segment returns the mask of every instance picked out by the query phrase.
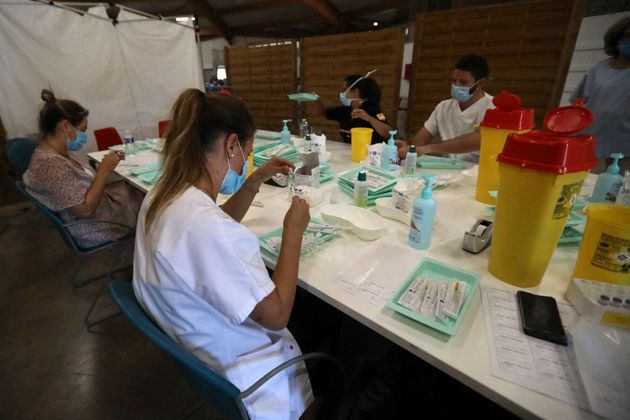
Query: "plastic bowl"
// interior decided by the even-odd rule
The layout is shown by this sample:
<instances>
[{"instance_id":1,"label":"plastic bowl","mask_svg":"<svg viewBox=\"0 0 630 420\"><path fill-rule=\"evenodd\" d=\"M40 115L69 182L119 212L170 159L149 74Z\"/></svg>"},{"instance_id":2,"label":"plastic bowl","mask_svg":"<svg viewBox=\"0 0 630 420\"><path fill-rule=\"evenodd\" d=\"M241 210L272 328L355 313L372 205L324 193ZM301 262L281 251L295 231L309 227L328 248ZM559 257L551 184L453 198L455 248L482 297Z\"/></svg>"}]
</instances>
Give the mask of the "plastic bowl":
<instances>
[{"instance_id":1,"label":"plastic bowl","mask_svg":"<svg viewBox=\"0 0 630 420\"><path fill-rule=\"evenodd\" d=\"M322 217L326 222L346 228L348 228L361 239L368 241L376 240L380 237L384 229L384 224L382 219L372 211L362 208L344 204L332 204L324 206L320 209Z\"/></svg>"},{"instance_id":2,"label":"plastic bowl","mask_svg":"<svg viewBox=\"0 0 630 420\"><path fill-rule=\"evenodd\" d=\"M478 165L476 165L471 168L463 171L461 172L463 176L463 183L467 185L470 185L475 186L477 181L478 173Z\"/></svg>"},{"instance_id":3,"label":"plastic bowl","mask_svg":"<svg viewBox=\"0 0 630 420\"><path fill-rule=\"evenodd\" d=\"M411 218L410 214L404 212L398 209L394 206L393 199L389 197L384 198L380 198L375 200L376 208L380 215L387 218L396 220L406 225L410 225Z\"/></svg>"}]
</instances>

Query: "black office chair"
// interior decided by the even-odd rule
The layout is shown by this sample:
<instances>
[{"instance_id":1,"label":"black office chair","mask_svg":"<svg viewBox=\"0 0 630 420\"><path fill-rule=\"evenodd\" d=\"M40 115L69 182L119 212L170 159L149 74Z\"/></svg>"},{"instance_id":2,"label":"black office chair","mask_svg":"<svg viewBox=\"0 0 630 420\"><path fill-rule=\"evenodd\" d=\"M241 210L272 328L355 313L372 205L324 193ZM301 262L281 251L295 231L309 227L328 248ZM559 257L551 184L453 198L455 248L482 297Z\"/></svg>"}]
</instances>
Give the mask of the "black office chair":
<instances>
[{"instance_id":1,"label":"black office chair","mask_svg":"<svg viewBox=\"0 0 630 420\"><path fill-rule=\"evenodd\" d=\"M16 183L17 189L32 203L47 216L61 236L64 242L75 254L79 256L79 264L72 275L70 283L73 288L80 288L92 282L105 277L112 278L113 273L125 268L114 269L121 256L121 252L124 248L120 246L123 242L131 240L134 236L134 229L128 226L118 223L110 221L89 220L73 222L66 224L53 212L35 198L27 191L23 182L19 179ZM128 232L126 235L116 240L111 241L89 248L83 248L78 245L68 229L71 227L85 224L102 224L113 225L125 228ZM90 278L82 280L77 280L78 275L83 265L85 257L103 250L109 250L112 254L112 261L107 272L99 274ZM101 291L94 298L84 318L84 322L88 330L98 324L119 314L120 312L115 313L95 321L89 319L102 293Z\"/></svg>"},{"instance_id":2,"label":"black office chair","mask_svg":"<svg viewBox=\"0 0 630 420\"><path fill-rule=\"evenodd\" d=\"M202 398L204 402L193 409L186 416L190 416L206 402L231 419L250 419L242 401L253 393L270 379L283 370L297 363L318 360L330 362L337 369L341 379L341 387L345 390L346 380L345 375L337 360L331 356L324 353L309 353L290 359L271 370L252 385L242 392L232 383L214 371L169 337L157 326L152 321L137 302L131 283L119 280L109 281L110 294L120 309L131 322L137 328L147 337L170 355L177 363L185 379L189 384Z\"/></svg>"}]
</instances>

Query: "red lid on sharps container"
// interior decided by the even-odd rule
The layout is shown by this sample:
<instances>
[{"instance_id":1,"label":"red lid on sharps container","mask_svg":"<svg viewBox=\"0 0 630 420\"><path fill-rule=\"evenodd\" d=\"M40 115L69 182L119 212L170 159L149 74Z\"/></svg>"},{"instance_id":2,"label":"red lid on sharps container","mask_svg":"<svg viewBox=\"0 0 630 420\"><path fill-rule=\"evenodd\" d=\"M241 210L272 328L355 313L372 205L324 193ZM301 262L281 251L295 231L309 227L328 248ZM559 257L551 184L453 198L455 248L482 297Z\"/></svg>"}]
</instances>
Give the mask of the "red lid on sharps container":
<instances>
[{"instance_id":1,"label":"red lid on sharps container","mask_svg":"<svg viewBox=\"0 0 630 420\"><path fill-rule=\"evenodd\" d=\"M513 133L509 134L502 152L498 156L497 160L512 165L560 174L577 172L589 170L597 165L595 154L595 137L590 135L571 135L587 128L593 122L593 115L591 111L583 106L583 99L578 99L571 106L561 107L548 112L544 120L545 131L536 130L520 134Z\"/></svg>"},{"instance_id":2,"label":"red lid on sharps container","mask_svg":"<svg viewBox=\"0 0 630 420\"><path fill-rule=\"evenodd\" d=\"M518 131L530 129L534 127L534 109L521 108L521 99L516 95L509 93L508 91L502 90L499 94L494 97L492 101L496 108L487 110L480 125L486 127L501 129L508 129Z\"/></svg>"}]
</instances>

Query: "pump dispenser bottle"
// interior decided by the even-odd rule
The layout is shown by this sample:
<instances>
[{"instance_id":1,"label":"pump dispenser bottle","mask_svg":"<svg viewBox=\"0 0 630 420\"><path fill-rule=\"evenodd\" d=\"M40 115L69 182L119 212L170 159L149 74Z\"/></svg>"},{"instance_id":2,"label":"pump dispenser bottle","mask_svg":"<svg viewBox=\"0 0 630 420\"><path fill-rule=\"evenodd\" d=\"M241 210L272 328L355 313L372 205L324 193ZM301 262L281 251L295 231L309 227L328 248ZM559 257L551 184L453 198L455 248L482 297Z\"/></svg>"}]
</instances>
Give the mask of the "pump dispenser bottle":
<instances>
[{"instance_id":1,"label":"pump dispenser bottle","mask_svg":"<svg viewBox=\"0 0 630 420\"><path fill-rule=\"evenodd\" d=\"M281 143L284 144L290 144L291 138L291 134L288 128L287 123L291 121L290 119L286 119L288 120L283 120L283 124L284 124L283 128L281 132Z\"/></svg>"},{"instance_id":2,"label":"pump dispenser bottle","mask_svg":"<svg viewBox=\"0 0 630 420\"><path fill-rule=\"evenodd\" d=\"M436 208L436 203L432 196L432 186L435 176L429 175L423 175L425 182L425 186L420 196L414 199L412 215L409 233L409 246L416 249L428 249L430 245Z\"/></svg>"},{"instance_id":3,"label":"pump dispenser bottle","mask_svg":"<svg viewBox=\"0 0 630 420\"><path fill-rule=\"evenodd\" d=\"M623 176L620 175L620 168L617 161L625 156L621 153L614 153L610 155L614 160L612 164L608 167L606 173L599 174L591 199L591 203L606 202L615 202L617 194L622 186L623 180Z\"/></svg>"}]
</instances>

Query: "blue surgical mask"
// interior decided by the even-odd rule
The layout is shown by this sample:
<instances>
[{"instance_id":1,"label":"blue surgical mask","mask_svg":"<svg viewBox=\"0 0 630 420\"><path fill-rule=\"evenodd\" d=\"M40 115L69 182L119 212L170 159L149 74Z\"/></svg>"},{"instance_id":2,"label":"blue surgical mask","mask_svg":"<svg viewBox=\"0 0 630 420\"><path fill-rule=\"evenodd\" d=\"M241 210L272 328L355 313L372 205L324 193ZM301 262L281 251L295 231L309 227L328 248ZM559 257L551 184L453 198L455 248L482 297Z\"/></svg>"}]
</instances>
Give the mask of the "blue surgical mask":
<instances>
[{"instance_id":1,"label":"blue surgical mask","mask_svg":"<svg viewBox=\"0 0 630 420\"><path fill-rule=\"evenodd\" d=\"M76 130L76 138L72 140L68 139L67 142L67 146L68 150L73 151L77 151L83 148L83 147L87 141L87 134L84 132Z\"/></svg>"},{"instance_id":2,"label":"blue surgical mask","mask_svg":"<svg viewBox=\"0 0 630 420\"><path fill-rule=\"evenodd\" d=\"M465 102L469 100L474 94L476 90L472 88L479 82L477 82L470 87L464 86L460 86L452 85L451 90L451 94L453 99L457 100L459 102ZM471 92L472 89L472 94Z\"/></svg>"},{"instance_id":3,"label":"blue surgical mask","mask_svg":"<svg viewBox=\"0 0 630 420\"><path fill-rule=\"evenodd\" d=\"M618 47L619 53L621 57L628 58L630 59L630 41L621 41L623 42L619 42Z\"/></svg>"},{"instance_id":4,"label":"blue surgical mask","mask_svg":"<svg viewBox=\"0 0 630 420\"><path fill-rule=\"evenodd\" d=\"M243 157L244 162L241 175L239 175L231 169L230 163L228 157L228 170L221 184L219 192L222 194L229 195L233 194L239 190L242 186L247 178L248 166L248 162L243 153L240 143L237 143Z\"/></svg>"},{"instance_id":5,"label":"blue surgical mask","mask_svg":"<svg viewBox=\"0 0 630 420\"><path fill-rule=\"evenodd\" d=\"M343 106L351 106L352 101L353 100L349 98L348 99L345 90L344 92L340 92L339 97L340 101Z\"/></svg>"}]
</instances>

